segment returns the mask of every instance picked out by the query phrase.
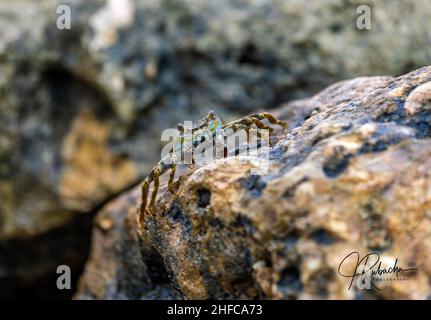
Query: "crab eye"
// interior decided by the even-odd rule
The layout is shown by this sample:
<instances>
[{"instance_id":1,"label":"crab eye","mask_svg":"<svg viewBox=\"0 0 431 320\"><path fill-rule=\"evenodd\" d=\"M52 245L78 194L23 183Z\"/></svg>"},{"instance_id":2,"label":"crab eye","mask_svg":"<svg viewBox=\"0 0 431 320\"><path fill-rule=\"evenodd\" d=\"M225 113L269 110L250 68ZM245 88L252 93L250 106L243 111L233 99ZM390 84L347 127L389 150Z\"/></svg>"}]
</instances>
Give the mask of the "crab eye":
<instances>
[{"instance_id":1,"label":"crab eye","mask_svg":"<svg viewBox=\"0 0 431 320\"><path fill-rule=\"evenodd\" d=\"M184 125L182 123L178 123L177 125L177 129L181 132L184 132Z\"/></svg>"},{"instance_id":2,"label":"crab eye","mask_svg":"<svg viewBox=\"0 0 431 320\"><path fill-rule=\"evenodd\" d=\"M214 110L210 110L207 115L207 119L211 120L212 119L215 117L215 112Z\"/></svg>"}]
</instances>

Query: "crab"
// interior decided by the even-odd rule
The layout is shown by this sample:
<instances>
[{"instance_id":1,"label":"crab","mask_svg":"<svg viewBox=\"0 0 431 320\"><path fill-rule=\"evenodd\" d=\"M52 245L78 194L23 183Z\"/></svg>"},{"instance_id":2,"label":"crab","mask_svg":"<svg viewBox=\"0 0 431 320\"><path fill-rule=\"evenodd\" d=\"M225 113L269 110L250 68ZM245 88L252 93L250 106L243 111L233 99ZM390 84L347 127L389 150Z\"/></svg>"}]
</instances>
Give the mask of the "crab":
<instances>
[{"instance_id":1,"label":"crab","mask_svg":"<svg viewBox=\"0 0 431 320\"><path fill-rule=\"evenodd\" d=\"M176 170L177 151L183 159L185 153L192 153L204 142L215 138L216 134L221 131L228 134L228 128L235 132L242 129L246 131L248 136L250 130L252 130L254 125L259 129L268 129L270 137L275 130L263 123L262 120L267 119L271 124L280 125L285 131L287 124L285 121L279 120L269 113L265 112L253 114L225 124L223 123L213 110L210 110L206 116L194 122L191 127L191 134L185 130L183 124L179 123L177 126L179 133L175 140L172 148L167 155L162 158L143 181L141 187L141 197L140 215L139 219L142 224L146 214L152 214L158 191L159 185L159 177L170 170L168 185L168 191L175 195L173 186ZM150 201L147 209L147 201L149 190L149 186L153 181L153 188Z\"/></svg>"}]
</instances>

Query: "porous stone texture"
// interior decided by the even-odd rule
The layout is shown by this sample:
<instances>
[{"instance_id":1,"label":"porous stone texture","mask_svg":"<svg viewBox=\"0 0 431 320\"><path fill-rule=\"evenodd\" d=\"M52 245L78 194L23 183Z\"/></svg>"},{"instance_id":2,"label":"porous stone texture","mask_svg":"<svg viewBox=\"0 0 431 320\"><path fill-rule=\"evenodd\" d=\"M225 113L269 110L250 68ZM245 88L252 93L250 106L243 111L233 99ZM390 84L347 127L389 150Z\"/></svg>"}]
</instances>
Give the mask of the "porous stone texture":
<instances>
[{"instance_id":1,"label":"porous stone texture","mask_svg":"<svg viewBox=\"0 0 431 320\"><path fill-rule=\"evenodd\" d=\"M431 95L431 67L426 67L397 78L381 77L360 78L337 83L312 98L290 103L274 111L291 123L296 123L289 132L277 132L270 148L271 162L269 174L251 176L249 171L257 165L253 162L240 164L235 157L192 169L175 181L176 195L166 191L166 179L162 183L154 213L145 217L144 224L138 227L140 250L152 250L159 255L173 287L188 299L227 298L317 299L424 299L430 296L431 256ZM359 290L355 284L348 290L350 279L340 275L338 268L345 257L354 250L364 255L370 252L379 253L384 264L398 260L397 265L403 269L416 268L416 272L400 272L400 278L405 280L376 282L378 289ZM137 211L138 188L126 196L136 200L123 210L123 214ZM342 266L342 273L353 272L353 259ZM94 286L87 274L83 279L86 286ZM92 269L99 259L93 258L87 267ZM107 240L98 243L94 246L111 245ZM137 249L132 246L127 246L128 253ZM121 199L111 205L122 205Z\"/></svg>"},{"instance_id":2,"label":"porous stone texture","mask_svg":"<svg viewBox=\"0 0 431 320\"><path fill-rule=\"evenodd\" d=\"M406 2L382 1L368 1L372 14L372 30L356 29L356 10L362 1L319 0L306 5L301 1L203 1L197 0L165 1L161 0L143 1L60 1L48 0L43 2L25 1L5 2L0 4L0 139L0 238L26 237L39 234L66 224L75 212L89 212L118 192L138 181L159 157L161 129L175 126L176 122L200 118L210 105L227 120L264 108L271 108L290 99L303 97L341 79L364 75L387 74L396 75L425 64L431 59L428 22L431 14L430 3L419 0ZM71 30L57 30L58 5L69 5L71 10Z\"/></svg>"}]
</instances>

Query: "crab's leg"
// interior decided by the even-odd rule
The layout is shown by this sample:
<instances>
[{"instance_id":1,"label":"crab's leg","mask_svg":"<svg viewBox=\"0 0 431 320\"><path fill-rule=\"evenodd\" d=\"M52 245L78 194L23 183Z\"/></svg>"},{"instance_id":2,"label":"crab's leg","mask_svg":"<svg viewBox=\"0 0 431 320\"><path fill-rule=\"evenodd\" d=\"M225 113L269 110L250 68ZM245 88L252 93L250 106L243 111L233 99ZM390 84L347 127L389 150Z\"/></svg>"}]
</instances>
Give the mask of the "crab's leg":
<instances>
[{"instance_id":1,"label":"crab's leg","mask_svg":"<svg viewBox=\"0 0 431 320\"><path fill-rule=\"evenodd\" d=\"M263 113L254 114L247 117L245 118L254 118L260 120L267 119L270 123L279 125L280 126L284 129L283 130L287 128L288 126L286 122L281 120L276 119L272 114L265 112L261 112Z\"/></svg>"},{"instance_id":2,"label":"crab's leg","mask_svg":"<svg viewBox=\"0 0 431 320\"><path fill-rule=\"evenodd\" d=\"M259 120L255 118L252 118L252 120L256 125L259 129L267 129L269 132L269 134L266 141L270 147L271 145L272 147L272 141L271 143L270 137L273 133L274 129L264 124ZM257 135L257 137L262 139L261 131L260 133L258 130Z\"/></svg>"},{"instance_id":3,"label":"crab's leg","mask_svg":"<svg viewBox=\"0 0 431 320\"><path fill-rule=\"evenodd\" d=\"M150 176L147 176L144 180L141 186L141 201L140 214L139 219L141 223L142 226L143 222L146 206L147 200L150 181Z\"/></svg>"},{"instance_id":4,"label":"crab's leg","mask_svg":"<svg viewBox=\"0 0 431 320\"><path fill-rule=\"evenodd\" d=\"M227 124L225 128L223 129L226 134L227 134L226 130L228 129L232 129L233 131L232 135L233 134L240 130L244 130L246 132L247 138L247 144L249 143L250 137L250 131L252 128L248 125L247 125L240 123L232 123L231 125ZM224 151L225 155L223 156L227 157L228 153L228 149Z\"/></svg>"},{"instance_id":5,"label":"crab's leg","mask_svg":"<svg viewBox=\"0 0 431 320\"><path fill-rule=\"evenodd\" d=\"M155 168L154 168L152 173L153 177L153 184L154 182L151 198L149 205L149 209L151 210L154 206L157 194L159 187L159 177L169 170L170 169L172 169L175 165L174 161L173 163L174 158L173 158L172 154L169 154L161 160L159 162Z\"/></svg>"},{"instance_id":6,"label":"crab's leg","mask_svg":"<svg viewBox=\"0 0 431 320\"><path fill-rule=\"evenodd\" d=\"M275 119L273 116L268 113L262 113L260 114L255 114L241 118L241 119L228 123L223 126L223 128L228 128L234 126L232 125L240 124L248 126L256 125L258 128L263 129L268 129L270 130L270 134L272 134L273 130L274 129L266 125L261 121L259 120L268 119L270 123L276 124L282 126L283 128L287 128L287 124L283 121Z\"/></svg>"},{"instance_id":7,"label":"crab's leg","mask_svg":"<svg viewBox=\"0 0 431 320\"><path fill-rule=\"evenodd\" d=\"M159 164L154 172L154 174L153 189L149 206L150 211L154 206L154 205L158 191L159 185L159 178L162 173L162 169L160 165Z\"/></svg>"},{"instance_id":8,"label":"crab's leg","mask_svg":"<svg viewBox=\"0 0 431 320\"><path fill-rule=\"evenodd\" d=\"M241 129L245 127L249 127L253 125L254 123L249 117L245 117L228 123L227 123L222 126L222 129L226 129L230 128L234 129L234 128L239 129ZM233 130L235 131L237 130Z\"/></svg>"},{"instance_id":9,"label":"crab's leg","mask_svg":"<svg viewBox=\"0 0 431 320\"><path fill-rule=\"evenodd\" d=\"M168 159L173 159L172 154L169 154L159 162L150 172L143 182L141 186L141 198L140 217L140 221L143 222L145 212L147 212L146 207L149 190L149 186L151 182L154 182L154 185L149 206L150 211L154 205L158 190L159 186L159 177L164 173L170 168L175 168L175 163L166 163ZM172 171L171 174L172 177Z\"/></svg>"},{"instance_id":10,"label":"crab's leg","mask_svg":"<svg viewBox=\"0 0 431 320\"><path fill-rule=\"evenodd\" d=\"M173 188L173 183L175 175L176 169L176 164L172 163L170 168L171 170L168 183L168 190L173 194L175 194L175 192Z\"/></svg>"},{"instance_id":11,"label":"crab's leg","mask_svg":"<svg viewBox=\"0 0 431 320\"><path fill-rule=\"evenodd\" d=\"M237 131L242 129L246 131L248 137L250 129L251 129L249 125L243 124L244 123L230 122L232 123L228 123L223 126L223 130L226 134L227 133L226 131L227 129L231 129L234 131L232 132L237 132Z\"/></svg>"},{"instance_id":12,"label":"crab's leg","mask_svg":"<svg viewBox=\"0 0 431 320\"><path fill-rule=\"evenodd\" d=\"M274 130L274 129L266 125L262 122L259 120L255 118L252 118L252 121L255 123L258 128L263 129L268 129L270 133L270 136Z\"/></svg>"},{"instance_id":13,"label":"crab's leg","mask_svg":"<svg viewBox=\"0 0 431 320\"><path fill-rule=\"evenodd\" d=\"M231 129L234 131L232 132L237 132L239 130L245 130L247 135L247 140L249 141L250 139L249 134L252 129L250 126L240 122L238 124L237 121L226 124L223 129L226 132L227 129ZM272 133L273 129L269 127L268 127L261 122L259 121L262 126L260 127L256 124L259 128L264 129L269 129L270 134ZM258 131L257 132L257 137L262 139L262 134ZM271 146L272 144L268 136L268 139L264 140ZM254 122L255 124L254 120L250 120Z\"/></svg>"},{"instance_id":14,"label":"crab's leg","mask_svg":"<svg viewBox=\"0 0 431 320\"><path fill-rule=\"evenodd\" d=\"M222 130L223 129L225 133L227 129L232 129L234 133L235 132L242 129L246 131L247 135L247 140L249 140L249 134L250 128L254 123L251 119L245 118L241 118L241 119L227 123L222 126Z\"/></svg>"},{"instance_id":15,"label":"crab's leg","mask_svg":"<svg viewBox=\"0 0 431 320\"><path fill-rule=\"evenodd\" d=\"M258 128L265 129L273 129L271 128L270 128L264 124L259 120L267 119L270 123L279 125L283 127L283 129L287 129L287 123L283 121L279 120L277 120L273 115L264 112L264 113L253 114L232 122L228 123L223 126L223 128L227 128L232 126L236 124L243 124L249 126L253 125L254 123ZM271 134L272 132L274 130L271 130Z\"/></svg>"}]
</instances>

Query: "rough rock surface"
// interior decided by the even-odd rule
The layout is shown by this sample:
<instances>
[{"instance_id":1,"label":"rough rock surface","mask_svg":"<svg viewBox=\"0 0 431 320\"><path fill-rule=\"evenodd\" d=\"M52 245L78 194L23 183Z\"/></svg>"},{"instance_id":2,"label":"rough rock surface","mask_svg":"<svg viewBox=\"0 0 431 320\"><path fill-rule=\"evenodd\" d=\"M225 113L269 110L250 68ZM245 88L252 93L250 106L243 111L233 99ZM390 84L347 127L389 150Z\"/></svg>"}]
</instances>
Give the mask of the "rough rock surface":
<instances>
[{"instance_id":1,"label":"rough rock surface","mask_svg":"<svg viewBox=\"0 0 431 320\"><path fill-rule=\"evenodd\" d=\"M401 74L406 70L426 64L430 59L428 22L431 14L430 3L417 0L406 3L387 1L368 1L372 9L372 31L359 31L354 27L356 8L363 2L334 0L316 1L305 6L302 1L163 1L89 1L79 0L71 2L48 0L43 2L25 1L5 2L0 4L0 189L0 238L20 237L39 234L67 223L74 211L89 212L110 197L139 180L159 156L161 128L171 127L181 120L198 118L210 104L226 119L264 107L273 107L293 97L301 97L340 79L362 75L385 74ZM58 4L70 4L72 16L72 30L57 30L56 24Z\"/></svg>"},{"instance_id":2,"label":"rough rock surface","mask_svg":"<svg viewBox=\"0 0 431 320\"><path fill-rule=\"evenodd\" d=\"M51 275L54 266L63 263L77 264L83 258L75 254L83 251L89 232L89 219L75 213L94 213L106 202L141 179L159 157L160 129L171 127L179 121L198 118L212 105L226 121L262 108L272 108L290 99L307 96L338 80L365 75L400 74L428 63L431 57L429 42L430 3L417 0L406 2L368 0L372 10L372 31L360 31L355 28L355 12L361 1L324 0L305 5L302 1L239 0L231 1L172 0L127 1L78 0L74 1L46 0L42 2L23 0L0 2L0 286L8 293L7 284L34 281L20 271L33 262L32 274ZM72 30L58 30L56 26L58 4L70 4L72 12ZM23 247L39 256L38 252L50 252L52 261L47 264L29 254L24 258L18 254L11 256ZM70 236L64 236L64 244L74 246L70 249L56 246L63 241L55 238L66 230ZM306 118L300 103L295 110L298 116ZM81 224L87 227L81 233L78 228ZM302 120L294 118L289 122Z\"/></svg>"},{"instance_id":3,"label":"rough rock surface","mask_svg":"<svg viewBox=\"0 0 431 320\"><path fill-rule=\"evenodd\" d=\"M337 83L310 99L294 102L277 110L280 115L290 115L285 119L298 124L289 133L276 136L271 152L272 160L269 175L251 176L250 171L254 163L238 164L234 157L228 157L221 163L214 163L192 170L176 182L177 195L172 195L162 186L156 206L157 213L154 217L148 216L139 231L141 251L154 250L163 259L159 269L169 274L172 287L180 291L185 298L230 298L363 299L423 299L430 296L431 250L431 67L426 67L397 78L379 77L362 78ZM344 257L352 251L361 253L376 252L386 259L398 259L398 267L418 269L402 277L409 280L378 282L379 290L348 289L350 280L339 275L338 268ZM121 198L110 205L130 214L127 219L131 225L131 212L136 210L139 190L122 196L131 199L127 205ZM87 269L95 269L102 254L94 250ZM87 271L81 283L84 288L93 288L95 283ZM105 246L112 251L109 238L95 238L95 247ZM127 245L120 256L138 249ZM111 264L119 264L112 256ZM120 217L117 212L110 217Z\"/></svg>"},{"instance_id":4,"label":"rough rock surface","mask_svg":"<svg viewBox=\"0 0 431 320\"><path fill-rule=\"evenodd\" d=\"M94 224L91 254L89 258L91 262L87 264L79 284L80 291L74 298L79 299L181 299L182 295L171 286L168 274L164 268L163 260L159 254L147 246L140 246L137 233L136 214L136 200L139 196L139 189L135 189L120 196L114 201L106 205L97 216Z\"/></svg>"}]
</instances>

